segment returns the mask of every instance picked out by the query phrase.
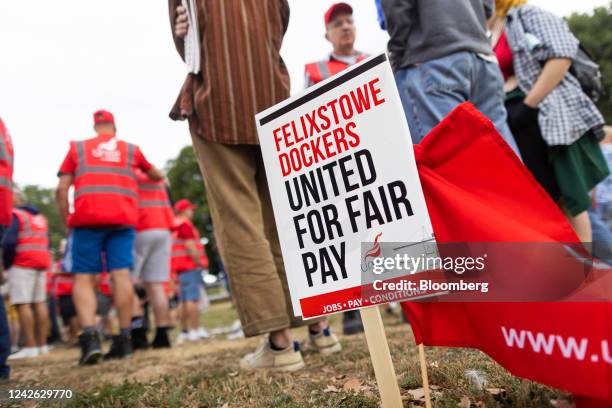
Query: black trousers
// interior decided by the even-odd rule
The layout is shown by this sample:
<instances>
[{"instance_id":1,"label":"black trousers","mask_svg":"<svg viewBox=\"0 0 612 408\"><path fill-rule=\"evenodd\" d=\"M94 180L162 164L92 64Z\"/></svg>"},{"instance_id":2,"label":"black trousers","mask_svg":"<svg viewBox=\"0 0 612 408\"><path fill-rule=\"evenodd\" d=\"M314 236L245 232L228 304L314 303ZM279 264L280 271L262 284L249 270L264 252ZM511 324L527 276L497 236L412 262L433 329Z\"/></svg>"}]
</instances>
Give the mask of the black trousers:
<instances>
[{"instance_id":1,"label":"black trousers","mask_svg":"<svg viewBox=\"0 0 612 408\"><path fill-rule=\"evenodd\" d=\"M552 162L550 158L549 147L542 137L538 122L538 111L524 105L521 97L507 100L505 104L508 115L508 124L517 144L524 163L534 177L556 203L560 197L560 191L556 178Z\"/></svg>"}]
</instances>

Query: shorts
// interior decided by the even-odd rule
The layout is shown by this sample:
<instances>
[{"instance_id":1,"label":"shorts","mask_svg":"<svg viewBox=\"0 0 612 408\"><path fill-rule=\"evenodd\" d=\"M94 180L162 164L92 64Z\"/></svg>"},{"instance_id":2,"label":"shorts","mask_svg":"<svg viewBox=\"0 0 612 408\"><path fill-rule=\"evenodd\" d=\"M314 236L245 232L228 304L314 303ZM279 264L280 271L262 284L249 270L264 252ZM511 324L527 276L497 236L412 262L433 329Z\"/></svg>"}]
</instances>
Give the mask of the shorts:
<instances>
[{"instance_id":1,"label":"shorts","mask_svg":"<svg viewBox=\"0 0 612 408\"><path fill-rule=\"evenodd\" d=\"M180 298L181 302L190 301L198 302L201 298L200 290L203 284L202 281L201 270L196 269L193 270L182 272L178 274L180 286Z\"/></svg>"},{"instance_id":2,"label":"shorts","mask_svg":"<svg viewBox=\"0 0 612 408\"><path fill-rule=\"evenodd\" d=\"M103 294L99 292L96 292L96 315L101 316L105 316L109 313L113 303L112 301L112 297Z\"/></svg>"},{"instance_id":3,"label":"shorts","mask_svg":"<svg viewBox=\"0 0 612 408\"><path fill-rule=\"evenodd\" d=\"M170 270L170 261L172 240L170 231L163 229L152 229L138 232L135 239L135 263L132 275L133 278L140 278L141 282L158 283L168 281Z\"/></svg>"},{"instance_id":4,"label":"shorts","mask_svg":"<svg viewBox=\"0 0 612 408\"><path fill-rule=\"evenodd\" d=\"M133 248L135 237L135 228L74 228L69 234L65 257L63 263L64 271L76 273L97 274L105 270L110 271L122 269L131 269L133 265ZM105 256L105 262L106 268L104 268L102 256L103 252Z\"/></svg>"},{"instance_id":5,"label":"shorts","mask_svg":"<svg viewBox=\"0 0 612 408\"><path fill-rule=\"evenodd\" d=\"M64 326L68 326L71 319L77 315L77 314L73 299L71 295L63 295L58 297L59 310L62 320Z\"/></svg>"},{"instance_id":6,"label":"shorts","mask_svg":"<svg viewBox=\"0 0 612 408\"><path fill-rule=\"evenodd\" d=\"M38 270L13 266L8 271L9 297L11 305L40 303L46 301L46 292L45 294L46 278L43 270Z\"/></svg>"}]
</instances>

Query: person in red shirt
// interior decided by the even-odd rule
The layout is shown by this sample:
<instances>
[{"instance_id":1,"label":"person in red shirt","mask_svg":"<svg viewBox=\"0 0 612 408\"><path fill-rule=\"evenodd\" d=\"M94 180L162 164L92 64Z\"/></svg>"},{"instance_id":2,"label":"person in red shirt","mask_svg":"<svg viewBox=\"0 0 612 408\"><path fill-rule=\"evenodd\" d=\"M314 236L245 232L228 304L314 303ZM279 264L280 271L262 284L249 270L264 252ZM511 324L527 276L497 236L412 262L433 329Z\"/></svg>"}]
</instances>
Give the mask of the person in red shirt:
<instances>
[{"instance_id":1,"label":"person in red shirt","mask_svg":"<svg viewBox=\"0 0 612 408\"><path fill-rule=\"evenodd\" d=\"M60 214L71 229L64 265L67 271L75 274L73 296L82 333L79 337L82 352L79 364L96 364L101 356L100 340L94 327L96 306L95 288L95 275L102 271L102 253L106 254L107 266L112 276L112 288L114 304L118 312L120 332L113 340L110 351L105 355L105 359L123 358L132 354L130 328L132 313L133 291L129 269L133 268L133 253L136 225L138 221L138 209L137 170L143 171L151 180L162 181L163 175L150 164L137 146L118 139L113 114L102 110L94 113L94 125L97 135L90 139L70 143L70 148L59 171L57 198ZM68 191L74 185L74 212L69 212Z\"/></svg>"},{"instance_id":2,"label":"person in red shirt","mask_svg":"<svg viewBox=\"0 0 612 408\"><path fill-rule=\"evenodd\" d=\"M178 341L180 343L186 340L192 341L208 337L208 333L200 326L198 308L198 303L201 299L201 290L203 285L202 276L202 270L208 267L208 260L204 252L204 248L200 241L200 235L192 222L196 206L187 200L182 198L175 205L175 211L176 215L173 228L172 265L172 269L178 273L180 291L181 311L181 322L182 332L179 336Z\"/></svg>"},{"instance_id":3,"label":"person in red shirt","mask_svg":"<svg viewBox=\"0 0 612 408\"><path fill-rule=\"evenodd\" d=\"M305 67L305 82L307 88L328 78L361 61L367 57L365 54L355 50L354 46L356 35L356 30L353 19L353 9L349 4L341 2L331 5L324 16L324 21L326 32L325 37L331 44L333 48L333 52L324 60L307 64Z\"/></svg>"},{"instance_id":4,"label":"person in red shirt","mask_svg":"<svg viewBox=\"0 0 612 408\"><path fill-rule=\"evenodd\" d=\"M36 357L49 352L46 344L49 321L45 290L46 286L46 272L51 265L51 258L49 252L48 225L46 218L35 208L25 204L25 196L15 189L14 199L13 222L3 242L4 262L8 270L9 296L11 304L17 306L21 330L24 340L24 347L18 352L11 355L8 359L16 359Z\"/></svg>"},{"instance_id":5,"label":"person in red shirt","mask_svg":"<svg viewBox=\"0 0 612 408\"><path fill-rule=\"evenodd\" d=\"M170 324L168 298L163 284L169 280L172 238L171 231L173 224L174 214L164 181L153 182L145 174L138 172L138 183L139 215L135 245L136 262L133 272L133 278L141 282L146 292L146 297L153 310L155 317L156 334L152 344L153 348L166 348L170 347L168 332ZM147 329L145 322L144 312L140 305L139 299L135 296L134 307L134 316L132 320L132 346L134 350L148 348Z\"/></svg>"},{"instance_id":6,"label":"person in red shirt","mask_svg":"<svg viewBox=\"0 0 612 408\"><path fill-rule=\"evenodd\" d=\"M306 81L306 87L309 87L332 76L361 61L367 57L366 54L359 52L354 49L354 45L356 36L356 31L353 19L353 9L348 3L334 3L327 11L324 16L324 20L326 31L325 38L331 43L333 50L328 59L321 61L307 64L305 67ZM343 334L350 335L364 331L359 311L358 310L348 311L343 313Z\"/></svg>"}]
</instances>

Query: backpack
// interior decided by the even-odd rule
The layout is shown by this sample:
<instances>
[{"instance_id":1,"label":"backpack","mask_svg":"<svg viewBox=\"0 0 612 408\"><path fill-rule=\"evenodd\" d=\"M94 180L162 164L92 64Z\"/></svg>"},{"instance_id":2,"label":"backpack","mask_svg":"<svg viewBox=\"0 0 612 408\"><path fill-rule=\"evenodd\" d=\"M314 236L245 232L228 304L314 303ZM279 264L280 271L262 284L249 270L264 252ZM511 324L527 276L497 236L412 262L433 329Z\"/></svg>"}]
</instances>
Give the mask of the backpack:
<instances>
[{"instance_id":1,"label":"backpack","mask_svg":"<svg viewBox=\"0 0 612 408\"><path fill-rule=\"evenodd\" d=\"M604 93L603 79L599 65L594 61L591 55L580 42L577 53L570 68L570 72L579 82L584 93L595 103Z\"/></svg>"}]
</instances>

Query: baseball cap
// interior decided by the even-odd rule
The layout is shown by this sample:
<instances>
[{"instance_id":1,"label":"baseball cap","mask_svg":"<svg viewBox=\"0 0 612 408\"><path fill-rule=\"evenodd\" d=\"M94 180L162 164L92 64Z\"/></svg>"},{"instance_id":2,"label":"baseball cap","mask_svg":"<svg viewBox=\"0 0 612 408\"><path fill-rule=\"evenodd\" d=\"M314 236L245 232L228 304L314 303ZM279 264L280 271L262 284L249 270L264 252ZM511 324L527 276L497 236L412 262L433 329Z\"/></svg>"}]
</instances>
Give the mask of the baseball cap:
<instances>
[{"instance_id":1,"label":"baseball cap","mask_svg":"<svg viewBox=\"0 0 612 408\"><path fill-rule=\"evenodd\" d=\"M181 212L189 209L193 209L197 208L197 206L193 204L187 199L181 199L175 203L174 208L176 212Z\"/></svg>"},{"instance_id":2,"label":"baseball cap","mask_svg":"<svg viewBox=\"0 0 612 408\"><path fill-rule=\"evenodd\" d=\"M93 114L94 120L94 124L108 123L113 124L115 123L113 114L107 111L103 110L98 110Z\"/></svg>"},{"instance_id":3,"label":"baseball cap","mask_svg":"<svg viewBox=\"0 0 612 408\"><path fill-rule=\"evenodd\" d=\"M344 12L350 14L354 13L353 12L353 8L348 4L343 2L339 2L334 4L328 9L324 15L324 22L326 27L330 21L335 14L339 12Z\"/></svg>"}]
</instances>

